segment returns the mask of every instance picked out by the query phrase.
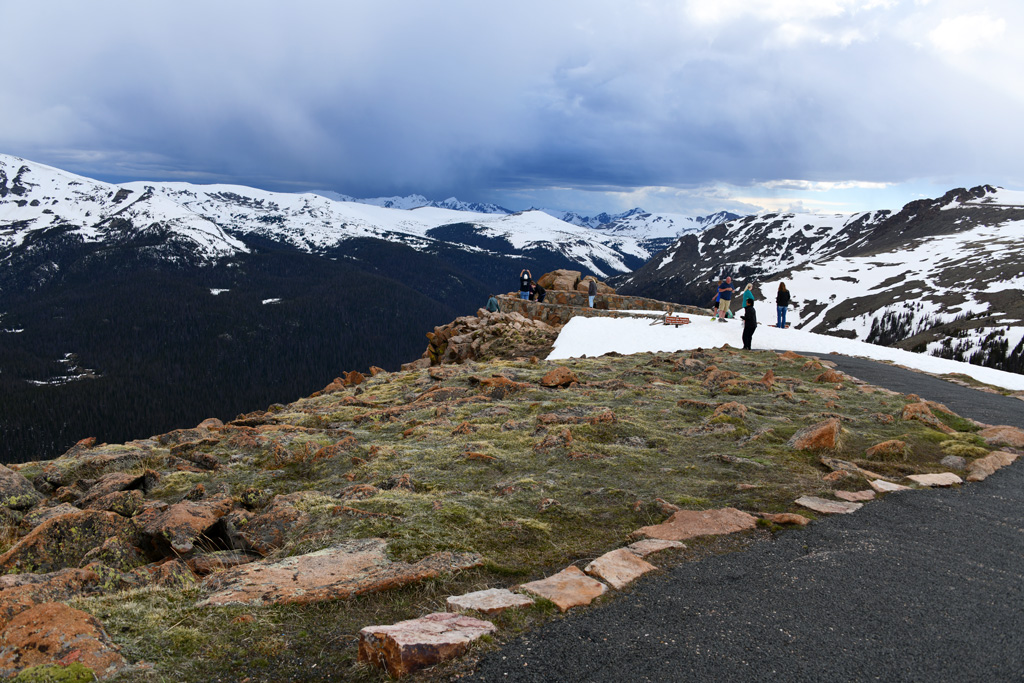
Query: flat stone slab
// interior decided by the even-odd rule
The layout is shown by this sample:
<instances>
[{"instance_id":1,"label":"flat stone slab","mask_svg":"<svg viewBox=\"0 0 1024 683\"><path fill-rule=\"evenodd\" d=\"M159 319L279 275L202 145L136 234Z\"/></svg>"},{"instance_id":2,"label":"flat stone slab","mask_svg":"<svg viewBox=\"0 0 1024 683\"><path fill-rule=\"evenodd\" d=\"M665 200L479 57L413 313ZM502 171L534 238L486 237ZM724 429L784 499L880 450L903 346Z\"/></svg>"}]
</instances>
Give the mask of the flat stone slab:
<instances>
[{"instance_id":1,"label":"flat stone slab","mask_svg":"<svg viewBox=\"0 0 1024 683\"><path fill-rule=\"evenodd\" d=\"M870 490L866 490L853 492L849 491L833 491L834 495L842 500L850 502L861 502L874 500L876 496L876 491L868 489Z\"/></svg>"},{"instance_id":2,"label":"flat stone slab","mask_svg":"<svg viewBox=\"0 0 1024 683\"><path fill-rule=\"evenodd\" d=\"M734 508L722 508L724 509L698 511L692 510L681 510L675 513L667 520L661 524L643 527L631 535L664 540L679 541L706 535L720 535L756 528L757 518Z\"/></svg>"},{"instance_id":3,"label":"flat stone slab","mask_svg":"<svg viewBox=\"0 0 1024 683\"><path fill-rule=\"evenodd\" d=\"M659 539L643 539L627 545L627 549L639 557L646 557L651 554L674 548L682 549L687 547L679 541L671 541Z\"/></svg>"},{"instance_id":4,"label":"flat stone slab","mask_svg":"<svg viewBox=\"0 0 1024 683\"><path fill-rule=\"evenodd\" d=\"M459 596L447 597L447 604L456 610L473 610L487 614L499 613L507 609L528 606L534 604L534 600L524 595L514 593L506 589L499 589L495 588L472 592Z\"/></svg>"},{"instance_id":5,"label":"flat stone slab","mask_svg":"<svg viewBox=\"0 0 1024 683\"><path fill-rule=\"evenodd\" d=\"M962 484L964 479L953 473L949 472L944 473L926 474L908 475L906 478L922 486L935 487L945 487Z\"/></svg>"},{"instance_id":6,"label":"flat stone slab","mask_svg":"<svg viewBox=\"0 0 1024 683\"><path fill-rule=\"evenodd\" d=\"M911 488L906 486L878 479L870 481L870 485L875 491L885 493L911 490Z\"/></svg>"},{"instance_id":7,"label":"flat stone slab","mask_svg":"<svg viewBox=\"0 0 1024 683\"><path fill-rule=\"evenodd\" d=\"M803 496L795 501L795 503L819 513L832 514L850 514L860 509L863 505L862 503L842 501L835 501L813 496Z\"/></svg>"},{"instance_id":8,"label":"flat stone slab","mask_svg":"<svg viewBox=\"0 0 1024 683\"><path fill-rule=\"evenodd\" d=\"M493 623L454 613L433 613L417 619L400 622L394 625L370 626L361 629L359 635L358 658L359 662L367 662L384 669L393 677L403 676L429 666L463 655L471 642L497 630Z\"/></svg>"},{"instance_id":9,"label":"flat stone slab","mask_svg":"<svg viewBox=\"0 0 1024 683\"><path fill-rule=\"evenodd\" d=\"M607 586L603 583L586 575L582 570L574 566L570 566L560 572L548 578L520 585L520 589L552 601L563 613L574 606L585 606L607 591Z\"/></svg>"},{"instance_id":10,"label":"flat stone slab","mask_svg":"<svg viewBox=\"0 0 1024 683\"><path fill-rule=\"evenodd\" d=\"M805 526L809 524L811 520L805 516L795 513L760 513L759 515L761 518L776 524L792 524L800 526Z\"/></svg>"},{"instance_id":11,"label":"flat stone slab","mask_svg":"<svg viewBox=\"0 0 1024 683\"><path fill-rule=\"evenodd\" d=\"M617 590L620 590L641 576L657 568L639 557L626 548L621 548L605 554L588 564L584 569L585 573L602 580Z\"/></svg>"},{"instance_id":12,"label":"flat stone slab","mask_svg":"<svg viewBox=\"0 0 1024 683\"><path fill-rule=\"evenodd\" d=\"M478 554L444 552L434 554L414 564L390 561L386 556L386 541L378 538L350 540L337 546L271 563L257 562L215 573L201 584L212 593L199 606L242 604L258 605L295 603L300 604L347 598L355 595L382 591L458 570L481 565L482 559Z\"/></svg>"}]
</instances>

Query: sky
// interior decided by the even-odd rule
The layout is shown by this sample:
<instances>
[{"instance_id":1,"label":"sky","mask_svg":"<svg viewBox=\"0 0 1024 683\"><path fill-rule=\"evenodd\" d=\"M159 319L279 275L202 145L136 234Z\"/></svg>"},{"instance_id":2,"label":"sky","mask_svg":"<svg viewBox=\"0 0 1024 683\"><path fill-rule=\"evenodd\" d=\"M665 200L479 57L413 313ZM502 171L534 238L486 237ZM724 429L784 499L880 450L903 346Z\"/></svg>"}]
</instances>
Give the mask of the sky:
<instances>
[{"instance_id":1,"label":"sky","mask_svg":"<svg viewBox=\"0 0 1024 683\"><path fill-rule=\"evenodd\" d=\"M590 213L644 210L688 214L800 210L834 213L898 208L909 201L983 183L1024 189L1024 3L1015 0L518 0L514 3L473 0L274 1L0 0L3 70L0 76L0 151L109 182L148 180L243 184L276 191L331 191L361 198L414 194L496 203L512 210L540 207Z\"/></svg>"}]
</instances>

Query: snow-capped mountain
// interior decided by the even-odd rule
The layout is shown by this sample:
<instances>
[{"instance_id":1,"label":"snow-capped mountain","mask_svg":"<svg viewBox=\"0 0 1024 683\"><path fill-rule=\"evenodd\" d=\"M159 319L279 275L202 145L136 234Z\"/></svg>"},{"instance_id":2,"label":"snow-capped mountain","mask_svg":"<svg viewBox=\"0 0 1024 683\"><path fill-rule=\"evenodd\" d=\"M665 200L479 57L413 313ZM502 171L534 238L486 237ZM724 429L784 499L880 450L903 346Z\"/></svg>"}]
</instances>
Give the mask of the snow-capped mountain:
<instances>
[{"instance_id":1,"label":"snow-capped mountain","mask_svg":"<svg viewBox=\"0 0 1024 683\"><path fill-rule=\"evenodd\" d=\"M916 350L1020 372L1024 367L1024 194L982 185L971 190L955 189L938 199L913 201L896 214L885 211L849 215L771 214L741 218L677 240L671 247L619 282L622 291L700 305L707 304L714 295L719 278L731 274L738 289L752 282L759 297L774 298L780 281L786 283L798 305L799 328Z\"/></svg>"},{"instance_id":2,"label":"snow-capped mountain","mask_svg":"<svg viewBox=\"0 0 1024 683\"><path fill-rule=\"evenodd\" d=\"M417 194L405 196L400 196L369 198L357 198L334 192L317 190L312 193L337 201L361 203L387 208L403 209L408 210L425 207L439 208L477 213L500 214L510 214L512 211L491 203L466 202L453 197L440 201L434 200L429 200L425 197Z\"/></svg>"},{"instance_id":3,"label":"snow-capped mountain","mask_svg":"<svg viewBox=\"0 0 1024 683\"><path fill-rule=\"evenodd\" d=\"M487 206L481 211L469 211L470 206L453 199L440 203L443 207L424 205L411 209L397 208L393 199L381 200L381 204L336 200L312 193L297 194L270 192L242 186L136 182L111 185L17 158L0 155L0 257L55 227L87 243L117 238L130 228L135 236L149 231L182 248L190 247L197 258L211 260L246 251L245 237L254 236L288 244L309 253L326 253L347 241L359 238L377 238L429 251L446 247L506 256L538 251L559 255L568 262L603 277L631 271L651 255L630 236L610 235L560 221L540 211L513 213ZM409 205L421 203L410 197Z\"/></svg>"},{"instance_id":4,"label":"snow-capped mountain","mask_svg":"<svg viewBox=\"0 0 1024 683\"><path fill-rule=\"evenodd\" d=\"M736 214L723 211L701 217L693 217L675 213L648 213L637 208L612 220L594 227L610 235L627 236L635 239L651 253L656 253L668 247L678 238L683 235L701 232L710 227L741 218Z\"/></svg>"}]
</instances>

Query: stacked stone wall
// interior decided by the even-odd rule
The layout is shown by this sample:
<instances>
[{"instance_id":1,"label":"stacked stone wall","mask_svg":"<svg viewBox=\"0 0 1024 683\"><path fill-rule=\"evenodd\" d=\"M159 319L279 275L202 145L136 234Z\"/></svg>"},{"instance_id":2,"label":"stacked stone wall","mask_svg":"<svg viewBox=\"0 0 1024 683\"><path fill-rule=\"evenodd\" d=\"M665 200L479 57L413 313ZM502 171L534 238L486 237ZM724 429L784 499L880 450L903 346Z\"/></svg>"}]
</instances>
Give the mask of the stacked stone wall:
<instances>
[{"instance_id":1,"label":"stacked stone wall","mask_svg":"<svg viewBox=\"0 0 1024 683\"><path fill-rule=\"evenodd\" d=\"M709 314L707 310L691 306L686 306L646 298L613 294L596 295L594 308L588 307L588 296L577 292L557 290L548 290L544 303L520 299L516 293L497 296L501 312L506 313L517 313L529 319L540 321L552 326L560 326L566 324L574 316L595 317L622 317L627 310L638 310L649 311L653 313L673 311L696 316Z\"/></svg>"}]
</instances>

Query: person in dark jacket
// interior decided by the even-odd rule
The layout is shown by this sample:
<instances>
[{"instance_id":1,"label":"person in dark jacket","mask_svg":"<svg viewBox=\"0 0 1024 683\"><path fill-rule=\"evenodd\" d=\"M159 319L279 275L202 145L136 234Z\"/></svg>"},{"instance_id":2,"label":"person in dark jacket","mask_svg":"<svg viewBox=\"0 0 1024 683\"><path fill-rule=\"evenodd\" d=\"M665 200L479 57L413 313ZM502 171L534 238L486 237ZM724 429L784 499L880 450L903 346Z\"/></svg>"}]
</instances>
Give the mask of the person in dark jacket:
<instances>
[{"instance_id":1,"label":"person in dark jacket","mask_svg":"<svg viewBox=\"0 0 1024 683\"><path fill-rule=\"evenodd\" d=\"M588 291L589 307L592 308L594 307L594 303L595 297L597 293L597 285L596 281L592 279L589 283L588 287Z\"/></svg>"},{"instance_id":2,"label":"person in dark jacket","mask_svg":"<svg viewBox=\"0 0 1024 683\"><path fill-rule=\"evenodd\" d=\"M718 310L715 312L719 322L726 322L726 318L731 316L730 314L731 298L733 290L731 276L728 276L720 282L718 289Z\"/></svg>"},{"instance_id":3,"label":"person in dark jacket","mask_svg":"<svg viewBox=\"0 0 1024 683\"><path fill-rule=\"evenodd\" d=\"M499 312L500 308L499 303L495 295L492 294L488 300L486 306L486 310L492 313Z\"/></svg>"},{"instance_id":4,"label":"person in dark jacket","mask_svg":"<svg viewBox=\"0 0 1024 683\"><path fill-rule=\"evenodd\" d=\"M787 289L784 283L780 283L779 286L776 300L777 306L777 328L786 328L786 315L788 307L790 303L790 293Z\"/></svg>"},{"instance_id":5,"label":"person in dark jacket","mask_svg":"<svg viewBox=\"0 0 1024 683\"><path fill-rule=\"evenodd\" d=\"M543 302L546 294L546 289L544 288L538 283L534 281L531 281L531 289L532 291L531 298L535 298L536 302Z\"/></svg>"},{"instance_id":6,"label":"person in dark jacket","mask_svg":"<svg viewBox=\"0 0 1024 683\"><path fill-rule=\"evenodd\" d=\"M742 317L744 324L742 336L743 345L743 349L747 350L751 350L752 337L757 324L756 317L756 313L754 307L754 300L748 300L744 308Z\"/></svg>"},{"instance_id":7,"label":"person in dark jacket","mask_svg":"<svg viewBox=\"0 0 1024 683\"><path fill-rule=\"evenodd\" d=\"M528 269L522 269L520 276L520 286L519 291L521 299L526 300L530 297L531 289L530 283L532 282L532 275Z\"/></svg>"}]
</instances>

